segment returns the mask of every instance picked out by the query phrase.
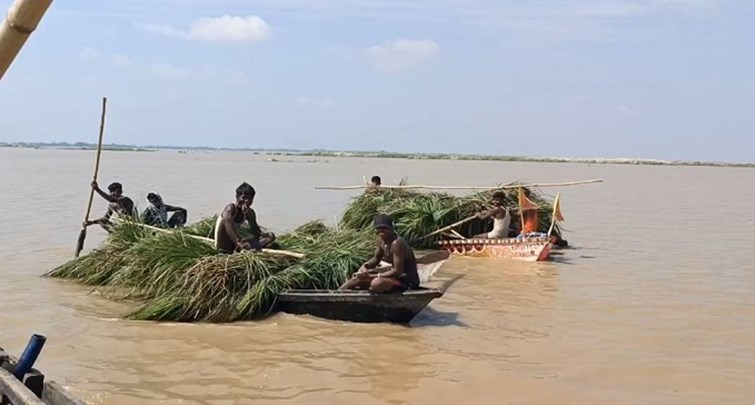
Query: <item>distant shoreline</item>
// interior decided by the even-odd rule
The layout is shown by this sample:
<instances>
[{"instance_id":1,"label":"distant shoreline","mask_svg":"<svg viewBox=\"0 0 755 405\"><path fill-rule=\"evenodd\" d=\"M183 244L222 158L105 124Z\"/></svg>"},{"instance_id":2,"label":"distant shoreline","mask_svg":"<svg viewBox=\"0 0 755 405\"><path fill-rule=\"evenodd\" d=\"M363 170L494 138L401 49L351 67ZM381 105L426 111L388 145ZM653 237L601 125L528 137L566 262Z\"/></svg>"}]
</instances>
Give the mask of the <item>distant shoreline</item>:
<instances>
[{"instance_id":1,"label":"distant shoreline","mask_svg":"<svg viewBox=\"0 0 755 405\"><path fill-rule=\"evenodd\" d=\"M172 150L181 153L192 151L212 152L219 151L253 152L259 154L278 156L340 157L373 158L386 158L420 160L494 161L507 162L559 163L634 165L716 167L755 168L755 163L742 163L699 161L690 161L631 158L586 158L514 156L479 155L469 154L417 153L350 151L275 149L228 148L194 147L164 146L144 146L109 144L103 146L103 150L112 151L147 152L155 152L161 150ZM96 144L78 142L72 144L63 142L49 143L0 142L0 148L17 148L75 150L91 150L96 148Z\"/></svg>"}]
</instances>

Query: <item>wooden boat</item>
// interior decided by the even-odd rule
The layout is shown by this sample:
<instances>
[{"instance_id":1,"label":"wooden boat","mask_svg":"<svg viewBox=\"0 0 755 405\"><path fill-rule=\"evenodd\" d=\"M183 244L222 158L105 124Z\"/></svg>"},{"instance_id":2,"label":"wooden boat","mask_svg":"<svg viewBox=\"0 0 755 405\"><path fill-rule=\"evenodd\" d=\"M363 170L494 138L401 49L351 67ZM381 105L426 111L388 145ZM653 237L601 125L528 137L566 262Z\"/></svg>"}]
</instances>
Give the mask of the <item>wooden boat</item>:
<instances>
[{"instance_id":1,"label":"wooden boat","mask_svg":"<svg viewBox=\"0 0 755 405\"><path fill-rule=\"evenodd\" d=\"M372 323L377 322L408 323L434 299L443 296L443 291L436 289L421 288L400 293L378 294L362 290L286 290L277 297L276 310L293 314L307 314L327 319ZM445 250L425 250L415 252L421 282L426 282L451 255ZM390 266L389 263L381 262L385 266Z\"/></svg>"},{"instance_id":2,"label":"wooden boat","mask_svg":"<svg viewBox=\"0 0 755 405\"><path fill-rule=\"evenodd\" d=\"M7 354L0 347L0 403L8 403L14 405L84 405L84 402L74 397L64 388L54 381L45 381L45 376L39 371L33 368L24 375L22 379L18 379L8 370L12 370L15 366L17 359ZM7 399L8 402L3 402L2 399Z\"/></svg>"},{"instance_id":3,"label":"wooden boat","mask_svg":"<svg viewBox=\"0 0 755 405\"><path fill-rule=\"evenodd\" d=\"M278 296L276 307L280 311L292 314L307 314L327 319L369 323L383 322L398 323L408 323L434 299L442 296L443 292L438 289L420 288L399 293L379 294L361 290L286 290Z\"/></svg>"},{"instance_id":4,"label":"wooden boat","mask_svg":"<svg viewBox=\"0 0 755 405\"><path fill-rule=\"evenodd\" d=\"M440 247L453 255L480 257L489 257L501 259L512 259L529 262L542 261L548 260L553 244L552 237L543 236L541 237L519 238L485 239L469 239L445 240L437 242Z\"/></svg>"}]
</instances>

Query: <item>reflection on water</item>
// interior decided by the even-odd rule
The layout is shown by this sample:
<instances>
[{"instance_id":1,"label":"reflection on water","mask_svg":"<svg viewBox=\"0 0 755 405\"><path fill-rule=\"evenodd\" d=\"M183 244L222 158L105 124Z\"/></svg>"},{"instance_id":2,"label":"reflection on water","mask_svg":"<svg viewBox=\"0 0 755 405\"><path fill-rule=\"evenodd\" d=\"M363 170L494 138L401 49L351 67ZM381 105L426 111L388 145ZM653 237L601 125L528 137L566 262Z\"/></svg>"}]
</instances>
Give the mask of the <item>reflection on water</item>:
<instances>
[{"instance_id":1,"label":"reflection on water","mask_svg":"<svg viewBox=\"0 0 755 405\"><path fill-rule=\"evenodd\" d=\"M755 170L730 169L392 160L329 159L320 161L268 162L264 157L243 153L188 154L104 152L101 182L121 181L129 195L143 208L146 192L158 190L170 203L188 207L191 220L218 212L242 180L252 182L259 193L255 202L262 224L280 232L316 217L332 222L355 192L314 191L314 185L340 185L358 182L362 175L380 174L387 184L406 176L414 183L492 184L511 179L548 182L603 177L604 184L560 189L571 247L548 263L526 263L464 258L449 259L428 285L447 290L409 325L361 325L279 313L263 321L223 325L134 322L121 319L133 306L104 299L94 289L38 276L71 257L88 195L92 151L0 150L0 170L3 174L0 202L0 316L0 345L18 354L33 332L49 336L38 365L49 375L93 403L122 404L227 404L251 401L320 404L556 403L750 403L755 394L755 322L755 278L748 253L752 240L733 232L752 222L755 189L740 187L755 182ZM87 249L103 240L102 231L91 229ZM95 214L105 210L105 202L97 200ZM710 214L713 205L721 215Z\"/></svg>"}]
</instances>

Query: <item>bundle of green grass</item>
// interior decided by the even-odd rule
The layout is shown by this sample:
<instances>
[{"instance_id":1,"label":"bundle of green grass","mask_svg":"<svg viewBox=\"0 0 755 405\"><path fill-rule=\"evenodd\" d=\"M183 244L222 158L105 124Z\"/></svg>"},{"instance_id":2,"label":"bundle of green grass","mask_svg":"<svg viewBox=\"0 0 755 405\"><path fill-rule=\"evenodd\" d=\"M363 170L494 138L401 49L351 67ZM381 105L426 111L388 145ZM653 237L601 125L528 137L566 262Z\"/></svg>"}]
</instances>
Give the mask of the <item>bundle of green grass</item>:
<instances>
[{"instance_id":1,"label":"bundle of green grass","mask_svg":"<svg viewBox=\"0 0 755 405\"><path fill-rule=\"evenodd\" d=\"M491 208L490 203L493 193L499 191L505 193L504 205L517 218L511 222L515 227L519 225L518 218L518 189L512 183L499 190L490 190L459 197L445 193L412 191L408 189L372 189L352 201L347 208L340 223L341 229L352 230L362 230L370 227L376 213L386 213L392 216L397 232L405 239L411 241L414 247L425 248L432 248L438 240L445 237L440 234L424 237L434 231L455 223ZM531 190L526 189L530 194L529 199L538 206L539 231L546 232L551 225L553 206L545 197ZM454 229L463 236L469 237L492 230L491 220L472 219ZM552 234L561 238L561 231L556 223Z\"/></svg>"},{"instance_id":2,"label":"bundle of green grass","mask_svg":"<svg viewBox=\"0 0 755 405\"><path fill-rule=\"evenodd\" d=\"M126 318L141 320L229 322L263 317L274 309L277 295L287 289L333 289L345 281L373 253L375 238L371 223L378 212L392 214L398 233L419 248L432 246L435 237L421 238L436 230L473 214L484 208L492 192L477 193L462 198L440 193L425 193L408 191L371 190L351 201L337 229L328 227L321 221L313 221L278 237L275 248L305 254L303 258L248 251L231 254L218 253L205 237L211 236L215 218L208 218L181 229L167 232L148 228L137 222L124 221L115 226L108 238L101 246L48 272L45 276L72 280L85 285L96 286L109 298L134 300L139 306ZM550 224L551 205L533 192L531 199L541 207L541 227L547 228ZM468 234L483 232L486 223L476 220L463 225L460 232ZM508 194L513 209L516 201L515 191Z\"/></svg>"}]
</instances>

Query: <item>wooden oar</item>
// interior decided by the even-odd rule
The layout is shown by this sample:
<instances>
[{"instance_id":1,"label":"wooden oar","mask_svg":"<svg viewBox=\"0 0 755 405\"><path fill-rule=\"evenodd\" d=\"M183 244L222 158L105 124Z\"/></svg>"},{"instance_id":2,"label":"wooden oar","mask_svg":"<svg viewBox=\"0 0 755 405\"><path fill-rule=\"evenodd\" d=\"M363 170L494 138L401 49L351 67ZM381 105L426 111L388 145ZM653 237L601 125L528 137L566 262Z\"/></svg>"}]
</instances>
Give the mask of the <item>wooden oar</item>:
<instances>
[{"instance_id":1,"label":"wooden oar","mask_svg":"<svg viewBox=\"0 0 755 405\"><path fill-rule=\"evenodd\" d=\"M106 97L103 97L102 102L102 109L98 143L95 162L93 178L93 182L97 181L101 153L103 140L104 129L106 110ZM87 232L87 226L83 224L79 235L75 252L75 257L78 257L83 248ZM90 187L90 194L84 221L85 224L89 219L94 195L95 191L94 188Z\"/></svg>"}]
</instances>

